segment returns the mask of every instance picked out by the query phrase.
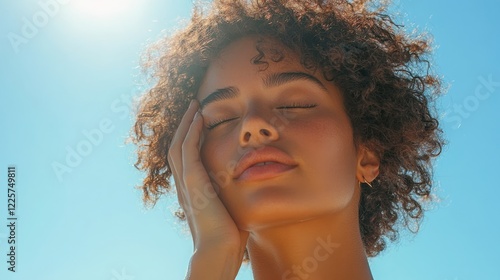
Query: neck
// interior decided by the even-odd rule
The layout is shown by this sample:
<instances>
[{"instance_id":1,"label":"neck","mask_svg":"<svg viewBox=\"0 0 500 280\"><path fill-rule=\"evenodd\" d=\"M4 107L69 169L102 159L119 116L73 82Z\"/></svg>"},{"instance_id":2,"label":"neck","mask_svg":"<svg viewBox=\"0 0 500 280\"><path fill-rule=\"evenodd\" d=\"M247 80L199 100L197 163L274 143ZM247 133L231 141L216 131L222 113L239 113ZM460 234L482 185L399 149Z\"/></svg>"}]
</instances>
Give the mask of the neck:
<instances>
[{"instance_id":1,"label":"neck","mask_svg":"<svg viewBox=\"0 0 500 280\"><path fill-rule=\"evenodd\" d=\"M328 214L305 221L251 231L247 242L254 278L258 280L284 279L293 280L337 279L368 280L373 279L370 270L359 230L357 205L355 199L348 207L338 212Z\"/></svg>"}]
</instances>

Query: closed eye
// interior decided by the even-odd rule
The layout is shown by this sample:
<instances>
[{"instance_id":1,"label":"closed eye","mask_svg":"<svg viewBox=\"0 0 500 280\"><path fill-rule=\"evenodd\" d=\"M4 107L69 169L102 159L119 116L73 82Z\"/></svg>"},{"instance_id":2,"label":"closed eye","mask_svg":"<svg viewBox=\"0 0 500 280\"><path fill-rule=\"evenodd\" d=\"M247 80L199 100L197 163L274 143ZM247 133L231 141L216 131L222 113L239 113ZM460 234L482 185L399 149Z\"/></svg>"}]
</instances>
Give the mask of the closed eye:
<instances>
[{"instance_id":1,"label":"closed eye","mask_svg":"<svg viewBox=\"0 0 500 280\"><path fill-rule=\"evenodd\" d=\"M211 130L212 129L219 125L224 123L227 122L237 119L237 117L233 117L235 118L223 119L219 119L214 121L207 124L207 129Z\"/></svg>"},{"instance_id":2,"label":"closed eye","mask_svg":"<svg viewBox=\"0 0 500 280\"><path fill-rule=\"evenodd\" d=\"M277 107L277 109L287 109L302 108L304 109L316 107L318 105L314 104L302 104L292 103L294 104L286 105L285 105Z\"/></svg>"},{"instance_id":3,"label":"closed eye","mask_svg":"<svg viewBox=\"0 0 500 280\"><path fill-rule=\"evenodd\" d=\"M316 104L303 104L293 103L293 104L276 107L278 109L282 109L286 110L293 109L302 109L313 108L317 106ZM237 119L239 117L233 117L235 118L223 119L219 119L211 122L207 124L207 129L210 130L224 123Z\"/></svg>"}]
</instances>

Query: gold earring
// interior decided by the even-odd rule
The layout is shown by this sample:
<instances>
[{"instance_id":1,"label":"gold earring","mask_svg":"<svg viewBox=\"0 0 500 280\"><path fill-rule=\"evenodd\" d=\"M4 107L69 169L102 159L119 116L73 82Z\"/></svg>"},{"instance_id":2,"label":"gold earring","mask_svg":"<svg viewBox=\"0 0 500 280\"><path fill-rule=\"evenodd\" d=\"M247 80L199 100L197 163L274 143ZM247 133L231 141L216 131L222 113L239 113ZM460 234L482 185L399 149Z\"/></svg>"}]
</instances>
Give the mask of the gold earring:
<instances>
[{"instance_id":1,"label":"gold earring","mask_svg":"<svg viewBox=\"0 0 500 280\"><path fill-rule=\"evenodd\" d=\"M365 179L363 175L363 177L364 183L368 185L369 185L370 188L373 188L372 184Z\"/></svg>"}]
</instances>

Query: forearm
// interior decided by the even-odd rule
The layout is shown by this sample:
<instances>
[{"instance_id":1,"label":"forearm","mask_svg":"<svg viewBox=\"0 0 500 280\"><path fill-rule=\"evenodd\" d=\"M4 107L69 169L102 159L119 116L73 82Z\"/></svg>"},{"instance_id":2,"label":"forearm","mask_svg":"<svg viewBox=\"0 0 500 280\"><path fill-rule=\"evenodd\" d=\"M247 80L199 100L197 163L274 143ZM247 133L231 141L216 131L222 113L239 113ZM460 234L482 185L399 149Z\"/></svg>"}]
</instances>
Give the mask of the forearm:
<instances>
[{"instance_id":1,"label":"forearm","mask_svg":"<svg viewBox=\"0 0 500 280\"><path fill-rule=\"evenodd\" d=\"M196 250L192 256L187 274L185 280L234 280L240 268L243 256L234 250L229 250L213 249L211 250Z\"/></svg>"}]
</instances>

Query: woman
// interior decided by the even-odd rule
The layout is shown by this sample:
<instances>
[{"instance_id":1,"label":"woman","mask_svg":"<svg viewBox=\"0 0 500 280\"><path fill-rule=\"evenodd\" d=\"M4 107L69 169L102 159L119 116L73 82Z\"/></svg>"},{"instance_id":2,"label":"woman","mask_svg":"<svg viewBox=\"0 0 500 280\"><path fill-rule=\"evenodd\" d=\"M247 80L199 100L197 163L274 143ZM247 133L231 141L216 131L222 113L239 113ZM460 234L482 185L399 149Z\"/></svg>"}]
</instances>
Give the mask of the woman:
<instances>
[{"instance_id":1,"label":"woman","mask_svg":"<svg viewBox=\"0 0 500 280\"><path fill-rule=\"evenodd\" d=\"M426 38L411 38L400 31L384 12L385 7L364 1L215 1L208 12L196 9L189 26L159 43L146 61L157 84L142 97L132 140L139 146L137 167L148 172L142 186L145 202L154 204L160 195L172 189L169 179L173 177L181 209L176 216L188 221L195 249L189 267L187 279L234 279L243 261L250 261L255 279L372 279L367 257L374 256L385 248L387 238L394 240L397 236L396 222L400 221L407 225L422 218L422 200L429 199L432 182L432 159L440 153L443 142L438 124L429 102L440 90L438 80L429 73L425 56L429 51Z\"/></svg>"}]
</instances>

